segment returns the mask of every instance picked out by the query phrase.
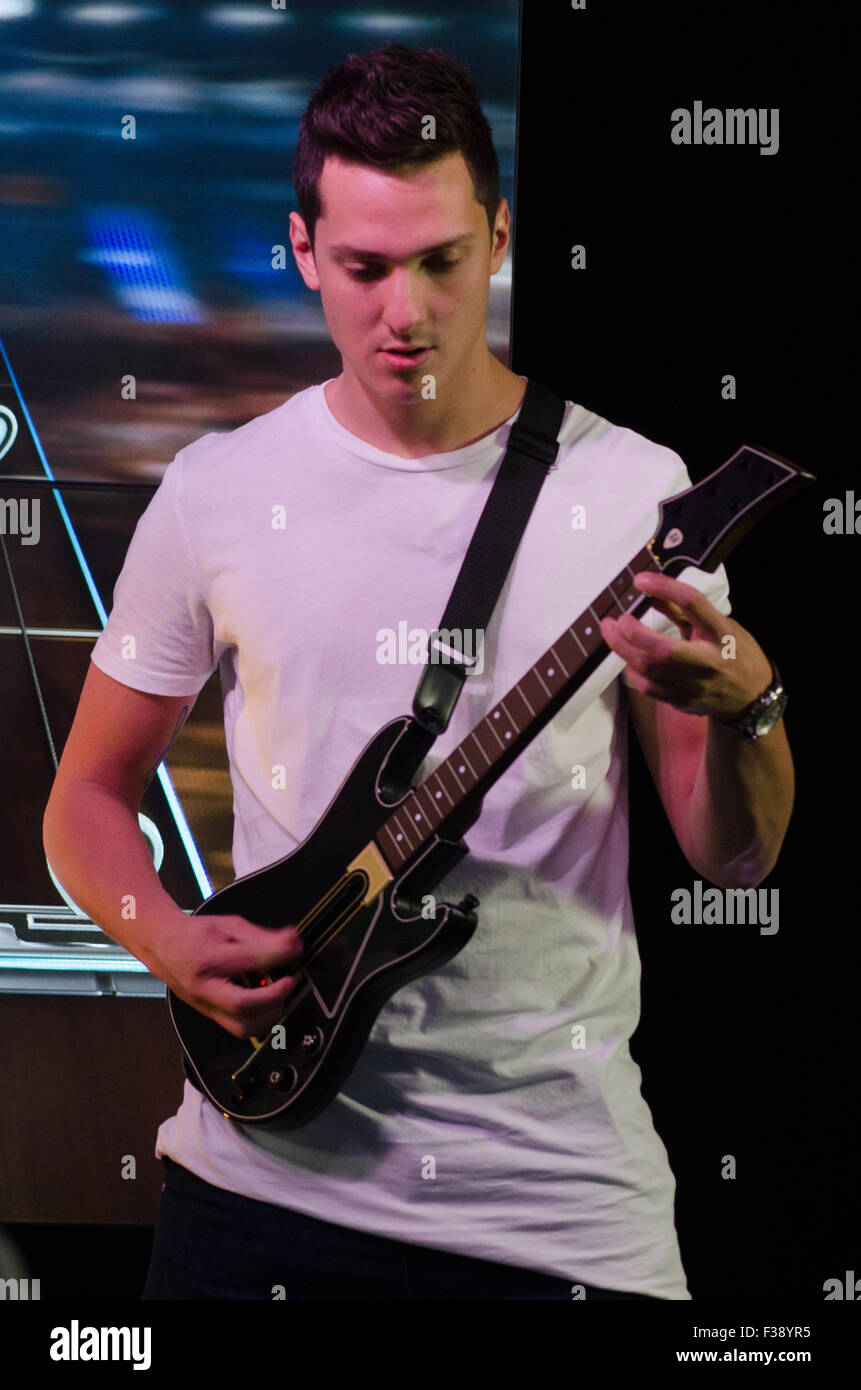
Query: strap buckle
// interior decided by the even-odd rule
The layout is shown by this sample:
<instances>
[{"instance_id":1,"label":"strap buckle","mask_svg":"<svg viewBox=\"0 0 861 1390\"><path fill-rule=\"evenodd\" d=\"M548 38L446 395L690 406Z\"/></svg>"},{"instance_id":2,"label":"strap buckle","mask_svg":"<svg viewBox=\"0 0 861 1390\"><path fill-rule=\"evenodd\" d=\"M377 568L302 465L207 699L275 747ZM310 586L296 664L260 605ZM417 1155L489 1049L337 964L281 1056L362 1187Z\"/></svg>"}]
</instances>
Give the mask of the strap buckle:
<instances>
[{"instance_id":1,"label":"strap buckle","mask_svg":"<svg viewBox=\"0 0 861 1390\"><path fill-rule=\"evenodd\" d=\"M510 448L513 444L516 451L526 454L542 464L549 472L557 466L555 461L558 453L558 440L549 441L545 436L539 434L519 418L510 428L508 442Z\"/></svg>"},{"instance_id":2,"label":"strap buckle","mask_svg":"<svg viewBox=\"0 0 861 1390\"><path fill-rule=\"evenodd\" d=\"M452 636L447 629L434 629L430 634L428 644L428 659L413 700L413 712L416 719L425 729L437 735L446 729L467 675L477 666L478 654L468 656L464 650L442 640L441 633ZM483 647L483 632L480 640Z\"/></svg>"}]
</instances>

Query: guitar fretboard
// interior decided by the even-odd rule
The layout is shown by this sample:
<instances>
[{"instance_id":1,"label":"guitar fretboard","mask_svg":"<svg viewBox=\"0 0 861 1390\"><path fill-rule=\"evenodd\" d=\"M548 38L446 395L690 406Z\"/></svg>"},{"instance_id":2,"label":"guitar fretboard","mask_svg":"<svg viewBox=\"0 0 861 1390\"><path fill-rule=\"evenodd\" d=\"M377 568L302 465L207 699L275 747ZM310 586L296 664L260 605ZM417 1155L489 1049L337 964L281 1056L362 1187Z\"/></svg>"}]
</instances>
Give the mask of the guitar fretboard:
<instances>
[{"instance_id":1,"label":"guitar fretboard","mask_svg":"<svg viewBox=\"0 0 861 1390\"><path fill-rule=\"evenodd\" d=\"M502 773L609 652L600 632L600 620L607 616L621 616L639 606L649 606L648 597L632 586L635 575L648 569L659 572L661 568L647 545L607 586L574 624L565 630L532 667L418 788L408 794L378 831L375 841L392 870L398 872L434 833L440 830L470 798L482 798Z\"/></svg>"}]
</instances>

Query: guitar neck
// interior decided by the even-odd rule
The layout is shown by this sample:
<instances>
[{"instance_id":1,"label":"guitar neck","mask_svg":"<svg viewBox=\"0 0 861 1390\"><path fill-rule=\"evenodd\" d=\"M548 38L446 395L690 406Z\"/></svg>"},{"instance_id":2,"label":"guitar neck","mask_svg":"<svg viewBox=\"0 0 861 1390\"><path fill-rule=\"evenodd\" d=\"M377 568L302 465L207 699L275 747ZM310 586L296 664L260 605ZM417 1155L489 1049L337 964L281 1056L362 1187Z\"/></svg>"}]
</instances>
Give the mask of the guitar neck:
<instances>
[{"instance_id":1,"label":"guitar neck","mask_svg":"<svg viewBox=\"0 0 861 1390\"><path fill-rule=\"evenodd\" d=\"M610 651L601 636L600 621L607 616L616 617L650 607L651 599L633 587L634 575L648 570L659 572L661 568L650 549L651 541L605 588L575 623L568 627L532 667L418 788L408 794L376 834L377 846L395 873L436 833L441 832L475 801L481 801L493 784L606 657Z\"/></svg>"}]
</instances>

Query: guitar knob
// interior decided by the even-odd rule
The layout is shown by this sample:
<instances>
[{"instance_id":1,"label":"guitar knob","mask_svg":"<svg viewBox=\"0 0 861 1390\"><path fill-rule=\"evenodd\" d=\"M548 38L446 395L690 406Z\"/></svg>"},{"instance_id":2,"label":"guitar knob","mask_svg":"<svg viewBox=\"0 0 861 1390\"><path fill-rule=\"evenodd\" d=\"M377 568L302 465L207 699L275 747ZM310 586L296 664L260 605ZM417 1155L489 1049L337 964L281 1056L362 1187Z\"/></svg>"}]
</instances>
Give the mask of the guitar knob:
<instances>
[{"instance_id":1,"label":"guitar knob","mask_svg":"<svg viewBox=\"0 0 861 1390\"><path fill-rule=\"evenodd\" d=\"M480 904L480 899L471 893L468 893L462 900L459 905L460 910L466 913L470 913Z\"/></svg>"},{"instance_id":2,"label":"guitar knob","mask_svg":"<svg viewBox=\"0 0 861 1390\"><path fill-rule=\"evenodd\" d=\"M273 1069L269 1074L268 1079L270 1086L279 1091L288 1091L294 1088L298 1079L298 1075L294 1067L288 1065L283 1068Z\"/></svg>"},{"instance_id":3,"label":"guitar knob","mask_svg":"<svg viewBox=\"0 0 861 1390\"><path fill-rule=\"evenodd\" d=\"M319 1027L315 1027L303 1035L301 1046L303 1051L307 1055L311 1055L319 1050L323 1042L323 1035L322 1031Z\"/></svg>"}]
</instances>

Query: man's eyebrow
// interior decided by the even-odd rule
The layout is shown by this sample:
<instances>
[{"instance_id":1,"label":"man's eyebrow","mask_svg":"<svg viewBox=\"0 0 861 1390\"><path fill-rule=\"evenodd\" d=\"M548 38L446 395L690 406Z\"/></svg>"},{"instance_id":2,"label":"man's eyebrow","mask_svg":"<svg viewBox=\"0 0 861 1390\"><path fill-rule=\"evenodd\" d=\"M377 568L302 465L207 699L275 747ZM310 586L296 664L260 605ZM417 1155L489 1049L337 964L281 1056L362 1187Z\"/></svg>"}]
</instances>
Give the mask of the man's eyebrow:
<instances>
[{"instance_id":1,"label":"man's eyebrow","mask_svg":"<svg viewBox=\"0 0 861 1390\"><path fill-rule=\"evenodd\" d=\"M330 250L332 255L339 258L352 258L364 260L384 260L388 258L377 252L358 248L342 243L333 244ZM416 254L422 256L441 251L452 249L473 242L476 234L472 232L460 235L443 242L419 250Z\"/></svg>"}]
</instances>

